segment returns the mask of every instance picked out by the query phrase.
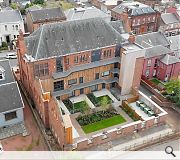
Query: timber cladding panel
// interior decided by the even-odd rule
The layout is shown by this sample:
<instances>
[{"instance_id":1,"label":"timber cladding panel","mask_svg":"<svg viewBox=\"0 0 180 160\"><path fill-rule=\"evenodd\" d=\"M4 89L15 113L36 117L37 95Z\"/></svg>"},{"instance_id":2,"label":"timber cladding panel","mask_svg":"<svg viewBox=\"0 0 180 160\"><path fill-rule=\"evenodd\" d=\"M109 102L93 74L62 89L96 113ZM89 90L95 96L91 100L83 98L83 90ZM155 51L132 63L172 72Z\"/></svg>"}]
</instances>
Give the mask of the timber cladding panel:
<instances>
[{"instance_id":1,"label":"timber cladding panel","mask_svg":"<svg viewBox=\"0 0 180 160\"><path fill-rule=\"evenodd\" d=\"M102 74L103 72L111 70L114 66L114 64L110 64L110 65L103 66L90 69L84 70L83 71L75 72L66 77L62 79L54 80L57 81L64 80L64 89L67 89L71 86L69 85L68 84L68 80L75 79L77 79L77 83L74 85L80 84L79 81L79 77L83 77L83 83L87 83L92 81L95 80L95 74L98 73L99 73L99 79L108 79L114 77L110 74L109 76L102 77Z\"/></svg>"}]
</instances>

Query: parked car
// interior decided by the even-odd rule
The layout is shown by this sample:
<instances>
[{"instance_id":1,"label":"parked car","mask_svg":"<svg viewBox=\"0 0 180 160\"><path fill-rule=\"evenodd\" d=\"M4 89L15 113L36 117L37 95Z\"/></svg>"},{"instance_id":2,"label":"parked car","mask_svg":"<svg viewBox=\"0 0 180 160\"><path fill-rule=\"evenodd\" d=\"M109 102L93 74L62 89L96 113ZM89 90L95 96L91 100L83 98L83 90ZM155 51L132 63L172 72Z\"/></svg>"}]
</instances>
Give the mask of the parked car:
<instances>
[{"instance_id":1,"label":"parked car","mask_svg":"<svg viewBox=\"0 0 180 160\"><path fill-rule=\"evenodd\" d=\"M7 59L16 59L17 58L17 54L15 53L8 53L6 56Z\"/></svg>"},{"instance_id":2,"label":"parked car","mask_svg":"<svg viewBox=\"0 0 180 160\"><path fill-rule=\"evenodd\" d=\"M3 151L3 147L0 141L0 152L1 154L4 150Z\"/></svg>"}]
</instances>

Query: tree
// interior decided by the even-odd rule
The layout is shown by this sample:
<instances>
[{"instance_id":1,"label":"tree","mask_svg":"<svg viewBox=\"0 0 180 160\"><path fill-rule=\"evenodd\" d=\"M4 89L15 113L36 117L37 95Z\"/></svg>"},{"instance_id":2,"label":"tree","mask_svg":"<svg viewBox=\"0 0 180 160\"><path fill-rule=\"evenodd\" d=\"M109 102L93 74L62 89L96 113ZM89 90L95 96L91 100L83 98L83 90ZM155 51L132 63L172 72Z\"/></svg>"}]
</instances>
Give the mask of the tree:
<instances>
[{"instance_id":1,"label":"tree","mask_svg":"<svg viewBox=\"0 0 180 160\"><path fill-rule=\"evenodd\" d=\"M100 102L101 103L101 107L103 111L103 112L107 110L109 107L109 105L107 105L111 102L110 101L107 96L103 96Z\"/></svg>"},{"instance_id":2,"label":"tree","mask_svg":"<svg viewBox=\"0 0 180 160\"><path fill-rule=\"evenodd\" d=\"M176 103L177 106L180 107L180 80L178 79L174 79L170 80L169 82L167 82L166 86L166 90L168 94L167 97L168 99L175 103Z\"/></svg>"},{"instance_id":3,"label":"tree","mask_svg":"<svg viewBox=\"0 0 180 160\"><path fill-rule=\"evenodd\" d=\"M170 81L166 83L165 88L166 86L166 90L168 94L173 94L177 88L180 88L180 80L178 79L171 79Z\"/></svg>"},{"instance_id":4,"label":"tree","mask_svg":"<svg viewBox=\"0 0 180 160\"><path fill-rule=\"evenodd\" d=\"M10 7L13 9L17 9L18 7L17 3L11 3Z\"/></svg>"}]
</instances>

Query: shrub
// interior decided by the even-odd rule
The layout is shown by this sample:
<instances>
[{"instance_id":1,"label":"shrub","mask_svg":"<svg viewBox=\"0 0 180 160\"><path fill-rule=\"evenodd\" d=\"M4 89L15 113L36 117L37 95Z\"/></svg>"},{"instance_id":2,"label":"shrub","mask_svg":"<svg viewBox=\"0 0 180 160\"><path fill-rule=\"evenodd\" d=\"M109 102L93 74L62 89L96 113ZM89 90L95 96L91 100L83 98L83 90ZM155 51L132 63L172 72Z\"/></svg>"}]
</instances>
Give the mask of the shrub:
<instances>
[{"instance_id":1,"label":"shrub","mask_svg":"<svg viewBox=\"0 0 180 160\"><path fill-rule=\"evenodd\" d=\"M6 42L2 42L2 46L0 47L8 47L8 44Z\"/></svg>"},{"instance_id":2,"label":"shrub","mask_svg":"<svg viewBox=\"0 0 180 160\"><path fill-rule=\"evenodd\" d=\"M99 111L95 113L93 113L89 115L83 115L85 116L79 115L76 119L81 126L88 125L88 124L97 122L102 120L105 119L113 117L114 115L118 115L119 114L115 111L117 110L111 109L106 111L102 112L104 111Z\"/></svg>"},{"instance_id":3,"label":"shrub","mask_svg":"<svg viewBox=\"0 0 180 160\"><path fill-rule=\"evenodd\" d=\"M98 102L97 97L95 97L93 93L89 93L88 95L87 93L87 96L90 100L95 106L99 106Z\"/></svg>"}]
</instances>

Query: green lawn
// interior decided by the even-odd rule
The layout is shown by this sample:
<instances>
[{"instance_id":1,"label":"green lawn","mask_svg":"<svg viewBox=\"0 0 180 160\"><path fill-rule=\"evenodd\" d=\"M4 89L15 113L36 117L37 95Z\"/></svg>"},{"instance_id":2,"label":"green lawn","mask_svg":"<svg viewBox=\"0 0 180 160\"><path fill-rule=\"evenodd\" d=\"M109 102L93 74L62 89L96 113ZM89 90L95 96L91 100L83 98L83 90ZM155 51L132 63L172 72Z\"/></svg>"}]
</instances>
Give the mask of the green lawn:
<instances>
[{"instance_id":1,"label":"green lawn","mask_svg":"<svg viewBox=\"0 0 180 160\"><path fill-rule=\"evenodd\" d=\"M121 115L117 115L115 116L114 116L110 118L106 119L90 124L83 126L82 127L83 131L87 134L93 132L109 127L119 124L124 123L122 122L126 122L126 121Z\"/></svg>"},{"instance_id":2,"label":"green lawn","mask_svg":"<svg viewBox=\"0 0 180 160\"><path fill-rule=\"evenodd\" d=\"M162 82L155 78L151 79L150 81L157 85Z\"/></svg>"},{"instance_id":3,"label":"green lawn","mask_svg":"<svg viewBox=\"0 0 180 160\"><path fill-rule=\"evenodd\" d=\"M108 103L106 104L110 104L112 100L111 99L108 95L104 95L104 96L97 97L97 99L101 106L101 102L105 99L106 99Z\"/></svg>"},{"instance_id":4,"label":"green lawn","mask_svg":"<svg viewBox=\"0 0 180 160\"><path fill-rule=\"evenodd\" d=\"M82 112L86 110L89 106L88 105L85 101L81 101L81 102L74 103L74 107L73 105L70 107L68 107L68 110L72 113ZM74 109L74 110L73 111L73 109Z\"/></svg>"}]
</instances>

